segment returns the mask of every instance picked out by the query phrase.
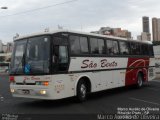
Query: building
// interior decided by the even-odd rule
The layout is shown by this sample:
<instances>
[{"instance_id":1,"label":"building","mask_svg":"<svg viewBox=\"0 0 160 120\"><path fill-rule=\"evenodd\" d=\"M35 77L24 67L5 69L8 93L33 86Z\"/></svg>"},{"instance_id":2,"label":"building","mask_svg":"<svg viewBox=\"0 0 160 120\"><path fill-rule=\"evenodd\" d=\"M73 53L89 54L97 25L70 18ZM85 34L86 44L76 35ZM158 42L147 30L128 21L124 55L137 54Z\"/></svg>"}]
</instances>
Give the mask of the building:
<instances>
[{"instance_id":1,"label":"building","mask_svg":"<svg viewBox=\"0 0 160 120\"><path fill-rule=\"evenodd\" d=\"M153 41L160 41L160 18L152 18L152 31L153 37Z\"/></svg>"},{"instance_id":2,"label":"building","mask_svg":"<svg viewBox=\"0 0 160 120\"><path fill-rule=\"evenodd\" d=\"M12 42L8 42L7 45L7 53L8 53L12 52L13 48L13 43Z\"/></svg>"},{"instance_id":3,"label":"building","mask_svg":"<svg viewBox=\"0 0 160 120\"><path fill-rule=\"evenodd\" d=\"M142 36L140 35L138 35L137 38L137 40L141 41L142 40Z\"/></svg>"},{"instance_id":4,"label":"building","mask_svg":"<svg viewBox=\"0 0 160 120\"><path fill-rule=\"evenodd\" d=\"M143 25L143 32L150 33L149 21L149 17L144 16L142 19Z\"/></svg>"},{"instance_id":5,"label":"building","mask_svg":"<svg viewBox=\"0 0 160 120\"><path fill-rule=\"evenodd\" d=\"M0 53L4 52L3 51L3 44L1 39L0 41Z\"/></svg>"},{"instance_id":6,"label":"building","mask_svg":"<svg viewBox=\"0 0 160 120\"><path fill-rule=\"evenodd\" d=\"M113 29L109 27L101 27L99 31L99 34L108 35L113 35Z\"/></svg>"},{"instance_id":7,"label":"building","mask_svg":"<svg viewBox=\"0 0 160 120\"><path fill-rule=\"evenodd\" d=\"M151 34L150 33L142 32L140 36L139 34L137 37L137 40L142 41L150 41L151 39Z\"/></svg>"},{"instance_id":8,"label":"building","mask_svg":"<svg viewBox=\"0 0 160 120\"><path fill-rule=\"evenodd\" d=\"M11 53L13 49L13 43L11 42L6 43L8 44L3 44L1 39L0 42L0 53Z\"/></svg>"},{"instance_id":9,"label":"building","mask_svg":"<svg viewBox=\"0 0 160 120\"><path fill-rule=\"evenodd\" d=\"M2 48L4 49L2 51L5 53L7 53L7 45L4 45L4 43Z\"/></svg>"},{"instance_id":10,"label":"building","mask_svg":"<svg viewBox=\"0 0 160 120\"><path fill-rule=\"evenodd\" d=\"M131 36L131 32L130 32L127 30L123 30L120 28L113 28L113 35L119 37L131 39L132 37Z\"/></svg>"},{"instance_id":11,"label":"building","mask_svg":"<svg viewBox=\"0 0 160 120\"><path fill-rule=\"evenodd\" d=\"M151 39L151 34L146 32L142 32L141 35L141 40L144 41L150 41Z\"/></svg>"},{"instance_id":12,"label":"building","mask_svg":"<svg viewBox=\"0 0 160 120\"><path fill-rule=\"evenodd\" d=\"M130 32L127 30L123 30L120 28L115 28L105 27L101 27L99 31L92 31L91 33L101 34L104 35L109 35L119 37L130 39L132 39L131 32Z\"/></svg>"},{"instance_id":13,"label":"building","mask_svg":"<svg viewBox=\"0 0 160 120\"><path fill-rule=\"evenodd\" d=\"M1 50L0 55L0 62L10 62L11 58L11 56L13 48L13 43L9 42L11 43L3 44L1 40L0 41L0 46Z\"/></svg>"},{"instance_id":14,"label":"building","mask_svg":"<svg viewBox=\"0 0 160 120\"><path fill-rule=\"evenodd\" d=\"M158 41L158 19L156 18L152 18L152 31L153 37L153 41Z\"/></svg>"},{"instance_id":15,"label":"building","mask_svg":"<svg viewBox=\"0 0 160 120\"><path fill-rule=\"evenodd\" d=\"M151 41L150 27L148 26L150 26L149 23L149 17L144 16L143 18L142 16L142 24L143 32L141 34L141 40L144 41Z\"/></svg>"}]
</instances>

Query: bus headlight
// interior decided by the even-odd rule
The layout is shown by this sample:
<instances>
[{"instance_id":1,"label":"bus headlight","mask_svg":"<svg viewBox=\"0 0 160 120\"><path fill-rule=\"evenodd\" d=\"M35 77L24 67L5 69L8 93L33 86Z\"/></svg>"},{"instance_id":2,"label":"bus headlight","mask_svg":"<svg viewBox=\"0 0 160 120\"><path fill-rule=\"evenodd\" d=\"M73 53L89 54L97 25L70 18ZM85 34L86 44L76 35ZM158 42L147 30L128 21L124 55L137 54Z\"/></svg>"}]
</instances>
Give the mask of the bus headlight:
<instances>
[{"instance_id":1,"label":"bus headlight","mask_svg":"<svg viewBox=\"0 0 160 120\"><path fill-rule=\"evenodd\" d=\"M16 91L14 89L10 89L11 93L14 93Z\"/></svg>"},{"instance_id":2,"label":"bus headlight","mask_svg":"<svg viewBox=\"0 0 160 120\"><path fill-rule=\"evenodd\" d=\"M45 95L46 94L46 90L40 90L40 94Z\"/></svg>"}]
</instances>

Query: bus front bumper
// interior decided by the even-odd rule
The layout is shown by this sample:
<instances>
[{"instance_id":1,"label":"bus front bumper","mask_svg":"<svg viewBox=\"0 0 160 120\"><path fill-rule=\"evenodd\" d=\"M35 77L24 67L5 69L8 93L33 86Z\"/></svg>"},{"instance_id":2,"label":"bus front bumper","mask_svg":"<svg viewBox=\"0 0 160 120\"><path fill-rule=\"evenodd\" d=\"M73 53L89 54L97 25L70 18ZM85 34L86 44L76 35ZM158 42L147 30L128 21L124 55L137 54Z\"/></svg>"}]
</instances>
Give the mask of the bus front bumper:
<instances>
[{"instance_id":1,"label":"bus front bumper","mask_svg":"<svg viewBox=\"0 0 160 120\"><path fill-rule=\"evenodd\" d=\"M30 85L17 85L19 86L15 85L10 85L10 90L12 94L13 97L21 97L26 98L41 99L45 99L47 100L54 99L53 92L54 91L52 91L52 95L50 91L51 91L48 87L39 86L35 86L34 84L34 86Z\"/></svg>"}]
</instances>

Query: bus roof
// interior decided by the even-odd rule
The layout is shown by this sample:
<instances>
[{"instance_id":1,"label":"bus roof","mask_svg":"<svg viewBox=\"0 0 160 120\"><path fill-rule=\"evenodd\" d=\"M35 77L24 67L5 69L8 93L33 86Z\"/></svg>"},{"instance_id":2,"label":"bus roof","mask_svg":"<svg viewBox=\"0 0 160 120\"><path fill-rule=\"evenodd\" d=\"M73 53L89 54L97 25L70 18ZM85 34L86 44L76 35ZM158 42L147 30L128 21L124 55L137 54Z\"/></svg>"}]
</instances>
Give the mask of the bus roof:
<instances>
[{"instance_id":1,"label":"bus roof","mask_svg":"<svg viewBox=\"0 0 160 120\"><path fill-rule=\"evenodd\" d=\"M27 38L41 35L51 35L55 33L65 32L63 33L67 32L65 33L73 33L77 34L88 35L92 36L99 37L107 38L120 40L129 41L137 42L142 43L152 44L152 42L150 41L143 41L133 40L129 40L125 38L118 37L106 35L104 35L93 33L82 32L69 30L56 30L52 31L48 31L40 32L35 33L22 36L20 36L16 37L14 41L17 41L18 40Z\"/></svg>"}]
</instances>

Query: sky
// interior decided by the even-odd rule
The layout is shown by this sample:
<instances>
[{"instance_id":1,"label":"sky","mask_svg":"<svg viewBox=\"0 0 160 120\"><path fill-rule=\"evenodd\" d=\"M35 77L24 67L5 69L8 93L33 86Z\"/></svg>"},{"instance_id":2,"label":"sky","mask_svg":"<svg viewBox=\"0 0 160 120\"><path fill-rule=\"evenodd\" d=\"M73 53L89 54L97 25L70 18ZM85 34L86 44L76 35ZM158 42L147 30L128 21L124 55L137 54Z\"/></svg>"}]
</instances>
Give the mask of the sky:
<instances>
[{"instance_id":1,"label":"sky","mask_svg":"<svg viewBox=\"0 0 160 120\"><path fill-rule=\"evenodd\" d=\"M109 27L126 29L132 32L132 36L133 36L135 40L137 35L141 34L142 30L142 16L146 16L150 17L150 32L151 30L151 17L160 17L159 11L160 11L160 0L0 0L0 7L6 6L9 8L5 10L0 9L0 39L4 43L12 41L17 32L20 36L32 33L44 31L45 28L49 28L51 30L58 29L58 25L63 27L65 29L81 31L86 32L95 31L100 29L100 27Z\"/></svg>"}]
</instances>

